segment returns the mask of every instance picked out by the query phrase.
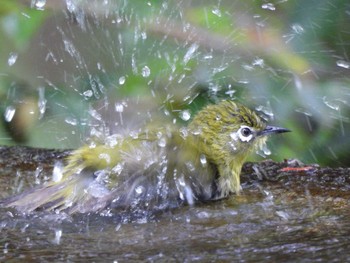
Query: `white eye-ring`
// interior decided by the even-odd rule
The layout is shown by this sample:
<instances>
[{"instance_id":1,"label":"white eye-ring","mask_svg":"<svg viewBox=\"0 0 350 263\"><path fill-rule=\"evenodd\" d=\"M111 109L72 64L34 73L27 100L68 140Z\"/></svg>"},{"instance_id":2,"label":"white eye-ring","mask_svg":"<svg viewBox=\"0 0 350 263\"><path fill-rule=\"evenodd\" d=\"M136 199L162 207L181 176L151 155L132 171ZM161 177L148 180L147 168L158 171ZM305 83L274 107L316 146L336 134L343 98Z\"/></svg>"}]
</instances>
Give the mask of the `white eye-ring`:
<instances>
[{"instance_id":1,"label":"white eye-ring","mask_svg":"<svg viewBox=\"0 0 350 263\"><path fill-rule=\"evenodd\" d=\"M239 130L237 131L239 138L242 142L248 142L253 138L254 134L253 130L251 130L253 129L247 126L241 126Z\"/></svg>"}]
</instances>

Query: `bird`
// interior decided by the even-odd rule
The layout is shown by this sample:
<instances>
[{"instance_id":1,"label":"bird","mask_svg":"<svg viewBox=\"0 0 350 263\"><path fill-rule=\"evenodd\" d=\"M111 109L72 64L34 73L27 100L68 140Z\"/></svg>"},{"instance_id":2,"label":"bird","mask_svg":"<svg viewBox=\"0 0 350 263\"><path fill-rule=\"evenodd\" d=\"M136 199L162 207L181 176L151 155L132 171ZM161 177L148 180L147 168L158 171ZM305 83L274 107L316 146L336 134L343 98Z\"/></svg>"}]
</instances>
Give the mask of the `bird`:
<instances>
[{"instance_id":1,"label":"bird","mask_svg":"<svg viewBox=\"0 0 350 263\"><path fill-rule=\"evenodd\" d=\"M240 173L244 163L251 152L265 145L268 135L289 132L289 129L268 125L256 112L233 100L223 100L215 104L211 104L206 106L196 114L187 126L179 127L173 124L165 125L153 124L147 125L137 133L132 133L122 136L115 136L107 142L102 143L94 141L75 150L67 157L66 164L61 171L60 178L3 201L1 207L12 207L24 213L30 213L34 211L46 211L65 212L69 214L82 213L100 213L105 210L122 209L161 210L226 198L234 194L239 195L241 190L240 179Z\"/></svg>"}]
</instances>

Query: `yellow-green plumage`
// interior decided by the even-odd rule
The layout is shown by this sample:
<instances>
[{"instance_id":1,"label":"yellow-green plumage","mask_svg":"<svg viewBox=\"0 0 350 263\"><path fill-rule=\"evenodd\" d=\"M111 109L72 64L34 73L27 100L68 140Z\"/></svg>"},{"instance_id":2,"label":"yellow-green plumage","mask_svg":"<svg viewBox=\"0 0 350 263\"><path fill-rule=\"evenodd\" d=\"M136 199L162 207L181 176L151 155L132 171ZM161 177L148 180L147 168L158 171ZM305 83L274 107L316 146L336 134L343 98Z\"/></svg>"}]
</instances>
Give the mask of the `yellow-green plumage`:
<instances>
[{"instance_id":1,"label":"yellow-green plumage","mask_svg":"<svg viewBox=\"0 0 350 263\"><path fill-rule=\"evenodd\" d=\"M107 208L125 208L136 207L148 209L161 209L178 206L183 203L193 204L198 201L204 201L226 197L231 193L240 193L240 173L243 163L252 150L265 143L267 134L285 132L289 130L267 126L256 113L241 105L232 101L223 101L219 104L207 106L197 114L187 127L176 127L172 125L156 128L151 126L136 135L115 138L107 144L91 144L75 150L67 160L67 164L63 171L62 179L58 182L52 182L46 185L5 201L4 205L28 212L38 209L64 211L71 213L80 212L97 212Z\"/></svg>"}]
</instances>

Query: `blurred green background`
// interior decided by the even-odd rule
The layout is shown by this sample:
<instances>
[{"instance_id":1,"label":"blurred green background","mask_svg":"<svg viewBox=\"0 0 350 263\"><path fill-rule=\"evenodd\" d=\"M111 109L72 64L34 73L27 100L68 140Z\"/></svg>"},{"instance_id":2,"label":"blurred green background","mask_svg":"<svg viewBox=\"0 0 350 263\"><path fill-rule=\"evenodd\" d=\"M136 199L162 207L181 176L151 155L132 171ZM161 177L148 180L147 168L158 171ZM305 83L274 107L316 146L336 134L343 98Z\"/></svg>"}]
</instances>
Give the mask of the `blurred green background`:
<instances>
[{"instance_id":1,"label":"blurred green background","mask_svg":"<svg viewBox=\"0 0 350 263\"><path fill-rule=\"evenodd\" d=\"M0 95L1 106L0 145L23 145L52 148L75 148L82 144L90 134L96 134L106 122L117 122L110 115L116 115L120 125L134 118L127 114L122 118L125 107L137 115L143 114L151 116L151 111L168 116L170 120L185 123L201 106L227 98L235 99L263 113L271 123L291 129L292 133L273 138L269 144L272 154L268 157L278 161L288 158L296 158L306 163L315 163L332 166L350 166L349 116L350 92L350 2L345 0L323 1L258 1L254 0L240 1L225 0L209 1L154 1L70 0L54 1L36 0L28 1L2 0L0 7ZM254 155L252 160L260 160L262 156Z\"/></svg>"}]
</instances>

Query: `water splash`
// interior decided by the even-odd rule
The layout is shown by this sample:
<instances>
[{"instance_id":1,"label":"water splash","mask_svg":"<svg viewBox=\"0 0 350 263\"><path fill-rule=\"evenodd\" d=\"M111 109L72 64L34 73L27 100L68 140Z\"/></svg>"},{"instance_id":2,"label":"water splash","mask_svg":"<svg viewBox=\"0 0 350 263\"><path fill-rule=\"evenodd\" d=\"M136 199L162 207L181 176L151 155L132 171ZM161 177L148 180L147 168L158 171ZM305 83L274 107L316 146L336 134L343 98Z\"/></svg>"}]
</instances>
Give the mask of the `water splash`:
<instances>
[{"instance_id":1,"label":"water splash","mask_svg":"<svg viewBox=\"0 0 350 263\"><path fill-rule=\"evenodd\" d=\"M180 199L186 201L189 205L193 205L195 201L194 200L194 195L192 190L190 186L188 186L183 176L182 176L176 180L176 186L178 190Z\"/></svg>"},{"instance_id":2,"label":"water splash","mask_svg":"<svg viewBox=\"0 0 350 263\"><path fill-rule=\"evenodd\" d=\"M350 62L343 60L337 60L336 63L337 66L345 69L350 69Z\"/></svg>"},{"instance_id":3,"label":"water splash","mask_svg":"<svg viewBox=\"0 0 350 263\"><path fill-rule=\"evenodd\" d=\"M40 175L43 171L43 167L42 166L38 166L38 168L37 166L34 174L35 180L35 184L39 185L40 183L41 185Z\"/></svg>"},{"instance_id":4,"label":"water splash","mask_svg":"<svg viewBox=\"0 0 350 263\"><path fill-rule=\"evenodd\" d=\"M303 33L304 33L305 30L304 29L300 24L296 23L294 25L293 23L291 27L294 33L300 35Z\"/></svg>"},{"instance_id":5,"label":"water splash","mask_svg":"<svg viewBox=\"0 0 350 263\"><path fill-rule=\"evenodd\" d=\"M151 71L149 67L148 66L144 66L141 71L141 75L145 78L149 77L151 73Z\"/></svg>"},{"instance_id":6,"label":"water splash","mask_svg":"<svg viewBox=\"0 0 350 263\"><path fill-rule=\"evenodd\" d=\"M263 68L265 64L264 59L260 58L256 58L252 63L253 66L258 66L262 68Z\"/></svg>"},{"instance_id":7,"label":"water splash","mask_svg":"<svg viewBox=\"0 0 350 263\"><path fill-rule=\"evenodd\" d=\"M322 99L325 105L331 109L334 110L339 111L340 107L341 106L337 103L333 101L329 101L325 95Z\"/></svg>"},{"instance_id":8,"label":"water splash","mask_svg":"<svg viewBox=\"0 0 350 263\"><path fill-rule=\"evenodd\" d=\"M18 58L18 54L14 52L11 52L9 55L8 61L7 61L9 66L13 66L16 62Z\"/></svg>"},{"instance_id":9,"label":"water splash","mask_svg":"<svg viewBox=\"0 0 350 263\"><path fill-rule=\"evenodd\" d=\"M52 181L55 182L60 182L63 176L63 172L64 166L62 162L56 162L54 165L53 171L52 174Z\"/></svg>"},{"instance_id":10,"label":"water splash","mask_svg":"<svg viewBox=\"0 0 350 263\"><path fill-rule=\"evenodd\" d=\"M45 92L45 88L43 87L39 87L38 92L39 98L38 103L39 115L39 119L42 119L46 111L47 99L46 101Z\"/></svg>"},{"instance_id":11,"label":"water splash","mask_svg":"<svg viewBox=\"0 0 350 263\"><path fill-rule=\"evenodd\" d=\"M275 11L276 9L275 5L271 3L265 3L267 4L262 4L262 9L270 10L271 11Z\"/></svg>"},{"instance_id":12,"label":"water splash","mask_svg":"<svg viewBox=\"0 0 350 263\"><path fill-rule=\"evenodd\" d=\"M61 240L62 234L62 229L58 229L53 232L55 232L55 236L52 242L57 245L59 245Z\"/></svg>"},{"instance_id":13,"label":"water splash","mask_svg":"<svg viewBox=\"0 0 350 263\"><path fill-rule=\"evenodd\" d=\"M263 142L263 143L259 145L257 150L256 153L264 158L265 158L270 155L271 155L271 151L268 147L266 143L267 142Z\"/></svg>"},{"instance_id":14,"label":"water splash","mask_svg":"<svg viewBox=\"0 0 350 263\"><path fill-rule=\"evenodd\" d=\"M189 61L190 60L192 59L195 53L199 47L199 45L195 43L190 46L190 47L187 51L183 59L183 63L186 65Z\"/></svg>"},{"instance_id":15,"label":"water splash","mask_svg":"<svg viewBox=\"0 0 350 263\"><path fill-rule=\"evenodd\" d=\"M118 81L119 83L119 85L124 85L126 80L126 77L125 76L121 76Z\"/></svg>"},{"instance_id":16,"label":"water splash","mask_svg":"<svg viewBox=\"0 0 350 263\"><path fill-rule=\"evenodd\" d=\"M16 108L13 106L9 106L7 107L6 107L4 115L4 118L6 122L11 122L16 112Z\"/></svg>"},{"instance_id":17,"label":"water splash","mask_svg":"<svg viewBox=\"0 0 350 263\"><path fill-rule=\"evenodd\" d=\"M191 114L189 110L183 110L185 111L181 111L180 114L179 113L181 119L185 121L186 121L190 120L191 116Z\"/></svg>"},{"instance_id":18,"label":"water splash","mask_svg":"<svg viewBox=\"0 0 350 263\"><path fill-rule=\"evenodd\" d=\"M44 8L46 4L46 0L32 0L31 5L31 7L36 9L39 10L43 10L46 8Z\"/></svg>"},{"instance_id":19,"label":"water splash","mask_svg":"<svg viewBox=\"0 0 350 263\"><path fill-rule=\"evenodd\" d=\"M261 105L260 105L254 109L259 112L261 112L266 116L262 116L264 119L268 121L269 120L273 120L274 118L274 114L269 101L268 101L266 105L267 106ZM265 117L267 116L268 118Z\"/></svg>"},{"instance_id":20,"label":"water splash","mask_svg":"<svg viewBox=\"0 0 350 263\"><path fill-rule=\"evenodd\" d=\"M158 140L158 146L162 148L166 147L166 142L167 144L166 138L162 137Z\"/></svg>"},{"instance_id":21,"label":"water splash","mask_svg":"<svg viewBox=\"0 0 350 263\"><path fill-rule=\"evenodd\" d=\"M83 92L83 96L87 98L91 98L93 95L93 91L89 89L90 90L87 90Z\"/></svg>"},{"instance_id":22,"label":"water splash","mask_svg":"<svg viewBox=\"0 0 350 263\"><path fill-rule=\"evenodd\" d=\"M216 8L212 10L212 13L217 16L220 17L222 16L222 14L220 10L221 9Z\"/></svg>"},{"instance_id":23,"label":"water splash","mask_svg":"<svg viewBox=\"0 0 350 263\"><path fill-rule=\"evenodd\" d=\"M69 116L65 118L65 122L68 124L72 125L73 126L77 126L78 122L79 121L75 118L71 116Z\"/></svg>"},{"instance_id":24,"label":"water splash","mask_svg":"<svg viewBox=\"0 0 350 263\"><path fill-rule=\"evenodd\" d=\"M203 154L201 154L200 157L200 162L203 167L206 167L207 165L207 159L205 155Z\"/></svg>"}]
</instances>

